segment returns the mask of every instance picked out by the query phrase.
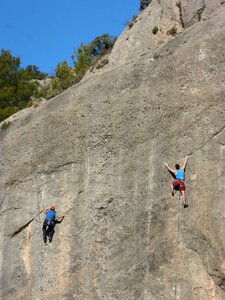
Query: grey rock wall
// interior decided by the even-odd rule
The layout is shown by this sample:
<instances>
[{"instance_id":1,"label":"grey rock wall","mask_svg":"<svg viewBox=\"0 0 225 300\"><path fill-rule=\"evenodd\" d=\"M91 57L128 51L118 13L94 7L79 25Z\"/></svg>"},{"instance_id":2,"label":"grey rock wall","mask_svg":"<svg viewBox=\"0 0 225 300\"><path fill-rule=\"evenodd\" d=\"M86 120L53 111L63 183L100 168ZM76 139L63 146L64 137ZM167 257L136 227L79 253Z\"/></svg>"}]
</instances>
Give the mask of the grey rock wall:
<instances>
[{"instance_id":1,"label":"grey rock wall","mask_svg":"<svg viewBox=\"0 0 225 300\"><path fill-rule=\"evenodd\" d=\"M186 28L192 26L200 21L204 21L210 18L211 14L221 7L221 0L153 0L149 5L137 18L133 27L129 28L129 27L124 31L117 41L113 49L112 54L109 60L111 68L112 66L120 64L129 63L134 60L138 56L145 55L146 52L154 54L155 49L174 37L167 33L171 28L176 28L178 34L182 32ZM159 29L155 36L152 32L155 26Z\"/></svg>"},{"instance_id":2,"label":"grey rock wall","mask_svg":"<svg viewBox=\"0 0 225 300\"><path fill-rule=\"evenodd\" d=\"M0 132L0 220L0 298L5 300L12 299L86 299L126 299L130 300L143 299L221 300L225 298L225 262L224 219L225 163L224 159L225 139L225 104L224 100L225 90L225 5L217 6L218 1L212 1L214 9L207 20L198 22L185 29L177 36L148 49L143 40L142 55L139 51L131 53L129 46L124 44L123 35L142 40L137 30L142 25L144 35L153 35L148 10L161 4L163 8L162 19L178 18L176 2L152 1L129 32L125 32L118 41L111 55L111 63L99 71L84 78L82 82L37 108L25 110L13 117L10 127ZM189 207L183 210L178 193L173 198L170 194L170 176L163 165L166 160L172 166L177 162L181 163L186 154L190 155L187 171L187 194ZM55 234L52 244L43 245L41 231L44 214L39 211L55 202L58 213L65 216L63 223L56 226Z\"/></svg>"}]
</instances>

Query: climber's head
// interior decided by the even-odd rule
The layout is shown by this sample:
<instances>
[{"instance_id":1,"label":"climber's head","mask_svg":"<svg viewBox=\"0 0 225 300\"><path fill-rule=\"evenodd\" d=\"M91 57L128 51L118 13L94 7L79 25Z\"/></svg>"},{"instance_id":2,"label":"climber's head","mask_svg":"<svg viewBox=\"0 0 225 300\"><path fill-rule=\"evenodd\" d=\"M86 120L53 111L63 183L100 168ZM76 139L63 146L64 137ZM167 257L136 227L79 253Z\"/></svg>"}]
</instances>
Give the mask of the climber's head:
<instances>
[{"instance_id":1,"label":"climber's head","mask_svg":"<svg viewBox=\"0 0 225 300\"><path fill-rule=\"evenodd\" d=\"M56 205L54 204L53 203L50 207L51 210L54 211L55 211Z\"/></svg>"},{"instance_id":2,"label":"climber's head","mask_svg":"<svg viewBox=\"0 0 225 300\"><path fill-rule=\"evenodd\" d=\"M176 170L179 170L180 169L180 165L178 164L175 165Z\"/></svg>"}]
</instances>

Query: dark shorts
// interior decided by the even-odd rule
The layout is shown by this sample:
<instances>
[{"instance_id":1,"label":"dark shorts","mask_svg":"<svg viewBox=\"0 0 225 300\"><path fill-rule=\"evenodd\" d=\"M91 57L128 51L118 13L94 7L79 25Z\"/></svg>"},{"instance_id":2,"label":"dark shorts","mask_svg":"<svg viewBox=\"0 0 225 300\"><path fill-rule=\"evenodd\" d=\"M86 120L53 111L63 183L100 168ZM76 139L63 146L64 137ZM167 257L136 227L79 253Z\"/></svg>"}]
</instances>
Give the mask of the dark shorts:
<instances>
[{"instance_id":1,"label":"dark shorts","mask_svg":"<svg viewBox=\"0 0 225 300\"><path fill-rule=\"evenodd\" d=\"M45 220L43 223L43 225L42 229L47 232L51 232L54 228L54 222Z\"/></svg>"},{"instance_id":2,"label":"dark shorts","mask_svg":"<svg viewBox=\"0 0 225 300\"><path fill-rule=\"evenodd\" d=\"M186 190L184 182L181 180L175 180L171 183L173 184L173 188L178 191L185 191Z\"/></svg>"}]
</instances>

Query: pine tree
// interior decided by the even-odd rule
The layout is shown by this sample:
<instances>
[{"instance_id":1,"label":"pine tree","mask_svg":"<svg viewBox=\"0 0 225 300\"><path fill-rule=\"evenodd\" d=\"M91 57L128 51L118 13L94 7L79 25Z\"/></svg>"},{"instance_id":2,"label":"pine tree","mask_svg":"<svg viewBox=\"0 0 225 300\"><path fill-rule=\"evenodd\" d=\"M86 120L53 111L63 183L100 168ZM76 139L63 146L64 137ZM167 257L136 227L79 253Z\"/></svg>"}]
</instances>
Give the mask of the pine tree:
<instances>
[{"instance_id":1,"label":"pine tree","mask_svg":"<svg viewBox=\"0 0 225 300\"><path fill-rule=\"evenodd\" d=\"M20 58L11 55L10 51L6 50L1 50L0 59L0 122L6 118L13 114L20 109L27 107L28 104L32 96L36 96L38 88L38 83L32 79L36 79L45 76L44 74L40 72L36 66L30 66L26 69L20 68Z\"/></svg>"}]
</instances>

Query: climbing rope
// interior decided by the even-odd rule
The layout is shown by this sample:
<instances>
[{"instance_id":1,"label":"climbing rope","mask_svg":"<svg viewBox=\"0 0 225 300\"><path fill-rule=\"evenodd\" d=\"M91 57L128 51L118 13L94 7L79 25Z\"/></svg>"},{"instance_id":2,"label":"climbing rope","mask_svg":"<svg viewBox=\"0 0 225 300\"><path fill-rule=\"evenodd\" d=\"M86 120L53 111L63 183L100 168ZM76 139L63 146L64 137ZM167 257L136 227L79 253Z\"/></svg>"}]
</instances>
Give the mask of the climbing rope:
<instances>
[{"instance_id":1,"label":"climbing rope","mask_svg":"<svg viewBox=\"0 0 225 300\"><path fill-rule=\"evenodd\" d=\"M30 158L30 164L32 169L32 173L35 181L35 185L37 197L37 200L38 208L40 212L36 215L35 216L32 221L34 220L39 223L41 223L41 221L39 217L39 222L36 218L45 210L45 208L41 207L41 203L43 206L43 202L41 190L39 183L37 174L37 170L35 170L34 162L33 161L30 153L29 152ZM40 288L42 295L44 292L44 266L43 268L44 261L44 257L43 246L42 248L42 255L41 272L41 290Z\"/></svg>"},{"instance_id":2,"label":"climbing rope","mask_svg":"<svg viewBox=\"0 0 225 300\"><path fill-rule=\"evenodd\" d=\"M177 222L177 249L179 245L180 231L180 221L181 209L181 205L180 201L181 199L181 195L179 192L179 202L178 211L177 215L178 213Z\"/></svg>"},{"instance_id":3,"label":"climbing rope","mask_svg":"<svg viewBox=\"0 0 225 300\"><path fill-rule=\"evenodd\" d=\"M43 202L41 190L38 180L37 174L35 170L34 169L33 175L34 174L35 182L36 192L37 194L38 206L40 210L40 201L41 203Z\"/></svg>"},{"instance_id":4,"label":"climbing rope","mask_svg":"<svg viewBox=\"0 0 225 300\"><path fill-rule=\"evenodd\" d=\"M179 205L177 211L177 244L176 242L177 246L177 252L178 254L178 250L180 239L180 223L181 217L180 219L181 215L181 202L180 204L181 199L181 195L179 192ZM174 289L175 300L179 299L177 297L177 289L178 285L176 281L176 283Z\"/></svg>"}]
</instances>

